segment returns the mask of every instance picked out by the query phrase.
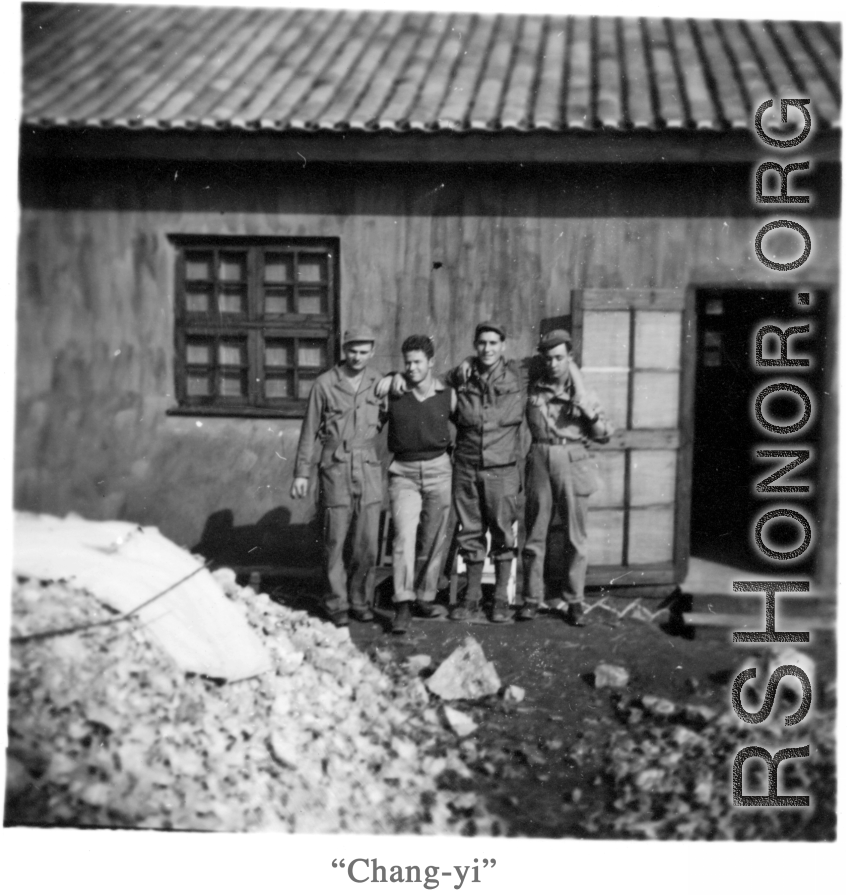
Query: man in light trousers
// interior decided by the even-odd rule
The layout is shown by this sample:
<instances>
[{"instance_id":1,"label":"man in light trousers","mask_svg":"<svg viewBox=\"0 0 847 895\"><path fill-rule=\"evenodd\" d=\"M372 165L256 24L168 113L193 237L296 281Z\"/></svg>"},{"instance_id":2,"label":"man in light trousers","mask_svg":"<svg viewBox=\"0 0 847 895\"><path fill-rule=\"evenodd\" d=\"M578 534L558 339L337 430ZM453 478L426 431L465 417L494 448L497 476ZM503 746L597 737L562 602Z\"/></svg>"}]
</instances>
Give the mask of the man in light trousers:
<instances>
[{"instance_id":1,"label":"man in light trousers","mask_svg":"<svg viewBox=\"0 0 847 895\"><path fill-rule=\"evenodd\" d=\"M448 523L451 501L452 465L449 453L451 434L448 422L456 406L456 393L433 375L434 346L429 336L413 334L402 345L406 391L389 399L388 412L388 447L394 456L388 471L389 487L394 534L392 554L395 614L392 631L400 635L409 629L413 609L418 616L433 618L446 615L446 609L434 602L449 538Z\"/></svg>"},{"instance_id":2,"label":"man in light trousers","mask_svg":"<svg viewBox=\"0 0 847 895\"><path fill-rule=\"evenodd\" d=\"M523 603L517 614L518 620L531 621L544 597L544 569L548 531L556 508L567 527L566 564L568 575L564 596L569 606L567 617L571 624L582 626L585 622L584 589L588 565L587 550L588 498L598 487L596 467L585 446L591 441L607 441L614 430L596 400L584 392L579 375L573 371L569 348L572 340L566 330L556 329L541 338L538 349L544 361L545 374L528 387L526 414L532 441L526 464L526 502L525 511L526 539L523 551Z\"/></svg>"}]
</instances>

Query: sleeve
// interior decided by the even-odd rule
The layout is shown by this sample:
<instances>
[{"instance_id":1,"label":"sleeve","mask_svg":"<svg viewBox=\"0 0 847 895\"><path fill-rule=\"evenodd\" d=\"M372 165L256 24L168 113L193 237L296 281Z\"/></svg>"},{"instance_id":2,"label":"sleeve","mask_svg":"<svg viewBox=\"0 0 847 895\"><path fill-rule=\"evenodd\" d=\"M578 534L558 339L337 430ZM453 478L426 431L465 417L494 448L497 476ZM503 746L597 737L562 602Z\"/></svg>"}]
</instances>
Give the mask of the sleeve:
<instances>
[{"instance_id":1,"label":"sleeve","mask_svg":"<svg viewBox=\"0 0 847 895\"><path fill-rule=\"evenodd\" d=\"M544 371L543 366L539 359L539 355L531 355L518 360L509 362L518 379L520 389L524 397L528 395L529 386L535 381L540 378Z\"/></svg>"},{"instance_id":2,"label":"sleeve","mask_svg":"<svg viewBox=\"0 0 847 895\"><path fill-rule=\"evenodd\" d=\"M459 369L458 367L454 367L445 374L442 377L445 384L449 387L454 390L458 387Z\"/></svg>"},{"instance_id":3,"label":"sleeve","mask_svg":"<svg viewBox=\"0 0 847 895\"><path fill-rule=\"evenodd\" d=\"M388 421L388 415L389 395L387 394L379 400L379 415L377 427L377 431L380 433ZM377 374L378 377L374 386L374 391L376 394L376 389L380 381L387 376L395 376L394 372L387 374Z\"/></svg>"},{"instance_id":4,"label":"sleeve","mask_svg":"<svg viewBox=\"0 0 847 895\"><path fill-rule=\"evenodd\" d=\"M588 392L580 406L590 433L591 439L601 443L607 442L616 429L608 419L595 393Z\"/></svg>"},{"instance_id":5,"label":"sleeve","mask_svg":"<svg viewBox=\"0 0 847 895\"><path fill-rule=\"evenodd\" d=\"M294 477L309 478L311 474L312 458L315 443L323 420L326 401L323 387L317 382L312 388L309 397L306 414L303 421L296 455Z\"/></svg>"}]
</instances>

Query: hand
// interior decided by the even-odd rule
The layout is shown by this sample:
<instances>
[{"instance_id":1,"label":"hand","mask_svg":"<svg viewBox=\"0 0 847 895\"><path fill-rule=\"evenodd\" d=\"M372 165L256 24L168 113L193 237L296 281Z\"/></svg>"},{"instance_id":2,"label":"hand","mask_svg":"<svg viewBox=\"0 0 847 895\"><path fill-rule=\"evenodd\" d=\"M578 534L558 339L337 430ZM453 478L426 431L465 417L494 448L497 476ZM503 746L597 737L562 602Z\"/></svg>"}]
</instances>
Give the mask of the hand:
<instances>
[{"instance_id":1,"label":"hand","mask_svg":"<svg viewBox=\"0 0 847 895\"><path fill-rule=\"evenodd\" d=\"M308 477L295 477L290 492L290 496L295 499L300 499L305 498L308 491L309 481Z\"/></svg>"},{"instance_id":2,"label":"hand","mask_svg":"<svg viewBox=\"0 0 847 895\"><path fill-rule=\"evenodd\" d=\"M400 373L395 373L391 381L391 396L398 397L406 393L408 389L406 380L404 375Z\"/></svg>"},{"instance_id":3,"label":"hand","mask_svg":"<svg viewBox=\"0 0 847 895\"><path fill-rule=\"evenodd\" d=\"M599 406L594 403L587 400L583 397L575 399L575 405L582 415L586 417L589 421L594 422L599 415Z\"/></svg>"},{"instance_id":4,"label":"hand","mask_svg":"<svg viewBox=\"0 0 847 895\"><path fill-rule=\"evenodd\" d=\"M472 374L473 366L473 358L464 358L457 368L458 378L460 383L463 384L467 382Z\"/></svg>"},{"instance_id":5,"label":"hand","mask_svg":"<svg viewBox=\"0 0 847 895\"><path fill-rule=\"evenodd\" d=\"M385 375L376 383L375 392L376 396L381 399L385 397L388 393L393 381L393 375Z\"/></svg>"}]
</instances>

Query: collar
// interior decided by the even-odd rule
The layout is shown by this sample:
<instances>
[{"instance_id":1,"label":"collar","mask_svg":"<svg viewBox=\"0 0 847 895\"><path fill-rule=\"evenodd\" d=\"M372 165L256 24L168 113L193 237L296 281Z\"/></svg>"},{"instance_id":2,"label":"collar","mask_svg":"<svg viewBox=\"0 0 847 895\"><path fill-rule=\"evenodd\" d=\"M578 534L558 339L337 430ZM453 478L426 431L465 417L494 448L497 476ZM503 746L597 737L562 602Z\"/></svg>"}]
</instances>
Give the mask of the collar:
<instances>
[{"instance_id":1,"label":"collar","mask_svg":"<svg viewBox=\"0 0 847 895\"><path fill-rule=\"evenodd\" d=\"M563 395L570 396L573 391L573 383L570 376L563 382L551 381L542 376L535 384L535 388L546 391L555 396Z\"/></svg>"},{"instance_id":2,"label":"collar","mask_svg":"<svg viewBox=\"0 0 847 895\"><path fill-rule=\"evenodd\" d=\"M436 393L444 391L446 387L443 381L438 377L433 377L432 389L433 393ZM413 395L413 389L409 388L406 394Z\"/></svg>"},{"instance_id":3,"label":"collar","mask_svg":"<svg viewBox=\"0 0 847 895\"><path fill-rule=\"evenodd\" d=\"M352 393L354 393L347 378L342 372L343 361L332 367L333 379L333 385L340 387ZM365 390L373 384L378 377L376 373L368 365L363 371L362 379L359 387L359 391Z\"/></svg>"},{"instance_id":4,"label":"collar","mask_svg":"<svg viewBox=\"0 0 847 895\"><path fill-rule=\"evenodd\" d=\"M506 364L502 356L501 356L491 370L487 372L482 371L480 363L478 359L474 357L473 368L474 372L478 379L492 379L496 376L501 375L506 368Z\"/></svg>"}]
</instances>

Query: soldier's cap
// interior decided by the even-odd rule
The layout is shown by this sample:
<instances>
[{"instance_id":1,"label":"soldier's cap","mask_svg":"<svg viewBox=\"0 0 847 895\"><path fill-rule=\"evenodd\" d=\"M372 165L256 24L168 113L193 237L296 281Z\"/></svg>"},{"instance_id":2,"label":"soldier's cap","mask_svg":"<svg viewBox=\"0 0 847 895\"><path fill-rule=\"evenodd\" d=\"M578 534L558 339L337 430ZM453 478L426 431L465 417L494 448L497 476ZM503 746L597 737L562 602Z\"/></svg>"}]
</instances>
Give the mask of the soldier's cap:
<instances>
[{"instance_id":1,"label":"soldier's cap","mask_svg":"<svg viewBox=\"0 0 847 895\"><path fill-rule=\"evenodd\" d=\"M489 320L480 323L476 326L474 336L474 342L476 342L482 332L488 331L492 331L500 335L502 340L506 340L506 331L504 327L499 324Z\"/></svg>"},{"instance_id":2,"label":"soldier's cap","mask_svg":"<svg viewBox=\"0 0 847 895\"><path fill-rule=\"evenodd\" d=\"M376 340L373 331L367 326L362 325L352 327L346 330L343 335L342 343L342 347L352 343L365 342L375 343Z\"/></svg>"},{"instance_id":3,"label":"soldier's cap","mask_svg":"<svg viewBox=\"0 0 847 895\"><path fill-rule=\"evenodd\" d=\"M572 343L571 335L567 330L561 329L554 329L542 336L539 341L538 346L538 352L545 352L564 343L569 349Z\"/></svg>"}]
</instances>

